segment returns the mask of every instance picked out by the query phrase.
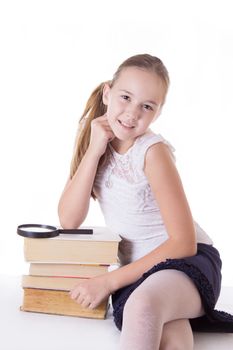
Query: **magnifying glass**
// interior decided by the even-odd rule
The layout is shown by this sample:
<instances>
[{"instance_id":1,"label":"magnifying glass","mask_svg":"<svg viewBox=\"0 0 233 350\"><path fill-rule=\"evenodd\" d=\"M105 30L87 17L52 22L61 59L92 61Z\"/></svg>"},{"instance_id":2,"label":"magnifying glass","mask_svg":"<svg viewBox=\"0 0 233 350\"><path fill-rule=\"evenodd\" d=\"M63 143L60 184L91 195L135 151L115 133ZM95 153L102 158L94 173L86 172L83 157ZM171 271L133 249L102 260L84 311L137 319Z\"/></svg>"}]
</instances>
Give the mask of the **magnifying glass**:
<instances>
[{"instance_id":1,"label":"magnifying glass","mask_svg":"<svg viewBox=\"0 0 233 350\"><path fill-rule=\"evenodd\" d=\"M80 228L76 229L61 229L56 227L56 226L37 224L22 224L17 227L17 234L24 237L31 238L49 238L58 236L60 234L93 234L93 229Z\"/></svg>"}]
</instances>

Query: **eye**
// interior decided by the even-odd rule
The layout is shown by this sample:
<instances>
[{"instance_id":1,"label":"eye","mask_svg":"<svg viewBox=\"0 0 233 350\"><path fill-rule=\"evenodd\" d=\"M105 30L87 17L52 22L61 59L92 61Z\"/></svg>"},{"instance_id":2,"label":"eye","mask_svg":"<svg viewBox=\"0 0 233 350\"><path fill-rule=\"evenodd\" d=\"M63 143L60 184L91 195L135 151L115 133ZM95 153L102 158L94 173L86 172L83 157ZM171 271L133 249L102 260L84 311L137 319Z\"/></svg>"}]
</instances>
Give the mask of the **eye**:
<instances>
[{"instance_id":1,"label":"eye","mask_svg":"<svg viewBox=\"0 0 233 350\"><path fill-rule=\"evenodd\" d=\"M147 110L153 110L153 109L150 105L146 104L144 104L143 107L144 108Z\"/></svg>"},{"instance_id":2,"label":"eye","mask_svg":"<svg viewBox=\"0 0 233 350\"><path fill-rule=\"evenodd\" d=\"M130 97L127 95L121 95L121 98L128 101L129 99L130 101Z\"/></svg>"}]
</instances>

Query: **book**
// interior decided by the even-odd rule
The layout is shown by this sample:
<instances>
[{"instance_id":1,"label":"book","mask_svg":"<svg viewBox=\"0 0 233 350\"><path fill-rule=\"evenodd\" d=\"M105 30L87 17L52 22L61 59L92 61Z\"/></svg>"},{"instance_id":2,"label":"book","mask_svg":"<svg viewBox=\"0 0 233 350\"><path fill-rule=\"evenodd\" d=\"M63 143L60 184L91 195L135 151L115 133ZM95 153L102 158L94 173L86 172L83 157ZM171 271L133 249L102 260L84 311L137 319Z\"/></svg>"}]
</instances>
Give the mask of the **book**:
<instances>
[{"instance_id":1,"label":"book","mask_svg":"<svg viewBox=\"0 0 233 350\"><path fill-rule=\"evenodd\" d=\"M29 267L29 274L35 276L68 277L89 278L97 276L108 272L109 265L104 265L82 264L70 264L62 263L64 264L54 263L31 263Z\"/></svg>"},{"instance_id":2,"label":"book","mask_svg":"<svg viewBox=\"0 0 233 350\"><path fill-rule=\"evenodd\" d=\"M84 317L88 318L105 319L108 307L108 300L101 303L97 308L93 309L85 308L70 298L69 293L66 291L50 290L42 289L24 288L23 298L23 302L21 307L21 311L36 312L41 313L62 315Z\"/></svg>"},{"instance_id":3,"label":"book","mask_svg":"<svg viewBox=\"0 0 233 350\"><path fill-rule=\"evenodd\" d=\"M38 276L24 275L22 277L21 283L23 288L34 288L41 289L58 290L69 291L76 285L77 285L86 280L87 279L81 278L59 277Z\"/></svg>"},{"instance_id":4,"label":"book","mask_svg":"<svg viewBox=\"0 0 233 350\"><path fill-rule=\"evenodd\" d=\"M87 227L93 229L93 235L77 234L60 234L59 236L51 238L24 238L24 254L26 262L31 262L62 263L67 263L71 264L75 263L84 264L103 264L108 265L117 263L118 247L119 241L121 240L119 236L115 234L106 227L93 227Z\"/></svg>"},{"instance_id":5,"label":"book","mask_svg":"<svg viewBox=\"0 0 233 350\"><path fill-rule=\"evenodd\" d=\"M109 303L109 298L103 302L95 309L84 308L70 297L69 292L73 287L86 279L106 273L110 269L118 268L118 246L121 238L105 227L98 227L90 227L93 231L93 235L77 234L60 234L59 236L51 238L24 238L24 251L25 261L30 262L29 275L22 275L23 299L21 310L23 311L82 317L95 318L102 319L106 317Z\"/></svg>"}]
</instances>

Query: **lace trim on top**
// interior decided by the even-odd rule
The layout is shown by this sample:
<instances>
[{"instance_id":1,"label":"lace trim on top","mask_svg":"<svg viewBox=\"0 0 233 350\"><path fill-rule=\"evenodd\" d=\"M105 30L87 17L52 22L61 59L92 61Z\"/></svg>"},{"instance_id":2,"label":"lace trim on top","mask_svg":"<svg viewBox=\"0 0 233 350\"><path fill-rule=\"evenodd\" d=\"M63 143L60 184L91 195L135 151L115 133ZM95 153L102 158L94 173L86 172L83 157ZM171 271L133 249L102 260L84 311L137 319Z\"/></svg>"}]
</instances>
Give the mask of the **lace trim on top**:
<instances>
[{"instance_id":1,"label":"lace trim on top","mask_svg":"<svg viewBox=\"0 0 233 350\"><path fill-rule=\"evenodd\" d=\"M128 152L124 155L122 157L118 157L116 153L113 149L111 145L109 145L109 147L107 151L106 161L105 165L107 170L107 179L105 182L105 186L109 188L113 187L113 182L111 178L113 174L114 175L119 178L123 179L129 183L138 183L141 179L140 173L138 171L134 166L133 168L132 156L132 152Z\"/></svg>"},{"instance_id":2,"label":"lace trim on top","mask_svg":"<svg viewBox=\"0 0 233 350\"><path fill-rule=\"evenodd\" d=\"M168 146L171 154L175 161L175 157L173 153L175 149L172 145L159 134L154 134L149 130L147 133L137 138L132 146L128 150L126 153L122 154L117 153L109 143L106 153L106 161L104 164L106 171L106 177L105 186L110 189L113 185L112 174L119 178L123 179L131 184L136 184L140 182L144 177L144 173L143 173L145 153L149 146L159 142L162 142ZM140 147L137 146L140 145Z\"/></svg>"}]
</instances>

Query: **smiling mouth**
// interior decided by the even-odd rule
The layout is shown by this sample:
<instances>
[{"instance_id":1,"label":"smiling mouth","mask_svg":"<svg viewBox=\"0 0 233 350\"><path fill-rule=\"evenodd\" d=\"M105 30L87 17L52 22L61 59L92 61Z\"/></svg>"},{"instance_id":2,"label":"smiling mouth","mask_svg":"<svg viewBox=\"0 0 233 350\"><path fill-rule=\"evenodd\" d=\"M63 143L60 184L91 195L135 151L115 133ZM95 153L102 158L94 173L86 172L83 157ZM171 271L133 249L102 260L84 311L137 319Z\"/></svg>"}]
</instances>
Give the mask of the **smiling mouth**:
<instances>
[{"instance_id":1,"label":"smiling mouth","mask_svg":"<svg viewBox=\"0 0 233 350\"><path fill-rule=\"evenodd\" d=\"M120 123L121 127L122 126L129 129L135 128L135 126L130 125L120 120L117 121Z\"/></svg>"}]
</instances>

